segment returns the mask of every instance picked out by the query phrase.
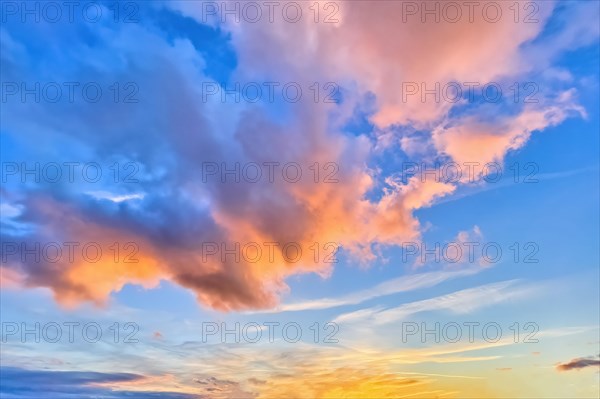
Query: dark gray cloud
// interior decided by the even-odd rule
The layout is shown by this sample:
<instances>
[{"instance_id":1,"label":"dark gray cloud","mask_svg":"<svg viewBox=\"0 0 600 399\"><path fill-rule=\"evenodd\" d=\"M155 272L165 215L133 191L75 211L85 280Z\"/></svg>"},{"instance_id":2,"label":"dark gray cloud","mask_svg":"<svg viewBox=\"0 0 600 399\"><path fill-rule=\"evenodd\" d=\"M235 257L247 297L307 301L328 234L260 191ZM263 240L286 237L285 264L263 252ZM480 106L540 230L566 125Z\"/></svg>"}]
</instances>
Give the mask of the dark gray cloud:
<instances>
[{"instance_id":1,"label":"dark gray cloud","mask_svg":"<svg viewBox=\"0 0 600 399\"><path fill-rule=\"evenodd\" d=\"M217 377L204 377L194 379L194 382L199 385L201 390L207 393L209 397L222 398L243 398L250 399L258 396L256 393L247 391L242 388L239 383L234 381L216 378Z\"/></svg>"},{"instance_id":2,"label":"dark gray cloud","mask_svg":"<svg viewBox=\"0 0 600 399\"><path fill-rule=\"evenodd\" d=\"M32 370L14 367L0 367L0 396L4 399L37 399L41 398L56 399L86 398L105 399L147 399L157 398L164 399L200 399L201 397L196 395L168 392L128 391L111 389L92 385L102 383L119 383L143 380L145 376L129 373L109 373L78 371L66 371Z\"/></svg>"},{"instance_id":3,"label":"dark gray cloud","mask_svg":"<svg viewBox=\"0 0 600 399\"><path fill-rule=\"evenodd\" d=\"M558 371L564 371L577 370L590 367L600 367L600 356L595 356L597 357L577 358L572 360L566 363L560 364L556 367Z\"/></svg>"}]
</instances>

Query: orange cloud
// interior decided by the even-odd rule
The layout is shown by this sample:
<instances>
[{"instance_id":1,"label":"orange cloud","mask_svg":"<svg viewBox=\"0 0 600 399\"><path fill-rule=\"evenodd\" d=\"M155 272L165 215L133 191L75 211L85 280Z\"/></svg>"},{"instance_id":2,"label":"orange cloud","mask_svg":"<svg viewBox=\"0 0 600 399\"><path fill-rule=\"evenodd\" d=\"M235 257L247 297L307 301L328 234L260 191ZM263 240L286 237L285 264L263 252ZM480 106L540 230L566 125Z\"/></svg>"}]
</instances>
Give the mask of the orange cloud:
<instances>
[{"instance_id":1,"label":"orange cloud","mask_svg":"<svg viewBox=\"0 0 600 399\"><path fill-rule=\"evenodd\" d=\"M339 83L352 82L363 92L373 92L377 98L377 108L372 120L381 128L394 124L409 123L423 127L443 118L454 104L448 101L432 101L432 94L423 102L421 95L421 84L430 91L438 82L441 86L453 82L479 82L482 86L501 76L520 74L530 68L529 60L519 47L540 33L554 6L551 2L541 2L536 13L537 23L515 23L510 3L497 2L502 18L494 22L483 16L481 3L471 19L466 8L457 22L435 21L432 15L423 23L420 15L407 16L407 2L379 2L375 5L367 1L339 2L338 23L314 23L310 17L291 24L280 19L268 24L224 24L233 34L233 40L239 52L240 65L249 66L251 71L277 70L280 78L295 81L315 81L315 76ZM199 9L184 2L173 5L189 15L198 17ZM406 85L417 84L420 93L414 95L406 95ZM307 4L302 12L312 15Z\"/></svg>"},{"instance_id":2,"label":"orange cloud","mask_svg":"<svg viewBox=\"0 0 600 399\"><path fill-rule=\"evenodd\" d=\"M29 220L41 224L40 240L54 241L57 234L64 240L95 241L105 248L114 242L138 244L137 263L127 264L105 258L99 262L89 262L79 256L67 265L27 264L25 284L52 288L58 300L69 305L85 299L102 304L110 294L131 283L153 288L164 277L192 290L203 304L222 311L272 307L288 288L284 280L292 274L313 272L328 277L333 266L323 254L337 245L364 264L376 258L375 246L397 245L420 238L420 224L412 212L456 191L456 185L412 179L405 186L387 178L381 197L369 197L376 184L377 172L367 167L375 152L373 140L365 135L344 135L342 128L363 94L374 93L377 102L372 119L379 131L398 123L431 130L431 143L422 147L435 149L437 156L446 156L458 161L500 161L508 152L524 146L532 131L558 124L572 113L583 114L569 91L547 103L523 109L519 114L490 121L470 116L449 120L450 103L443 101L424 101L418 96L403 97L404 82L424 82L429 89L438 82L483 82L524 72L530 68L520 48L539 34L553 7L550 2L541 2L536 24L516 24L509 16L494 24L477 17L474 23L464 18L458 23L422 23L418 17L403 21L403 2L378 2L356 1L340 3L339 23L317 24L305 17L300 23L227 24L239 63L231 79L248 82L268 75L271 80L300 82L308 88L316 79L343 83L357 90L349 90L341 104L298 103L278 124L268 119L260 107L213 109L193 101L198 82L206 77L194 74L202 61L189 43L156 47L177 60L172 64L166 63L160 72L173 80L159 83L160 97L168 98L156 121L160 138L172 152L167 158L180 162L167 174L176 184L148 187L159 192L143 218L125 204L112 214L90 207L46 199L31 201L27 209ZM333 164L337 168L336 183L314 182L308 179L292 184L280 180L273 184L201 184L189 170L199 168L199 160L219 158L231 153L250 162L301 162L303 166ZM227 245L274 242L278 244L272 259L264 256L258 261L213 257L204 260L202 244L208 242ZM292 242L304 250L301 260L293 261L284 255L281 246ZM195 2L178 2L168 6L179 7L192 16L199 11ZM124 140L119 134L105 141L117 146ZM509 3L502 4L504 15L512 16ZM321 255L313 258L310 247L319 246Z\"/></svg>"},{"instance_id":3,"label":"orange cloud","mask_svg":"<svg viewBox=\"0 0 600 399\"><path fill-rule=\"evenodd\" d=\"M129 233L121 229L101 224L65 205L48 198L37 198L30 202L30 211L37 214L44 222L40 227L38 235L28 243L24 243L26 248L35 248L35 244L42 248L60 247L61 254L40 249L38 258L25 256L24 276L23 281L25 286L44 286L52 289L57 300L64 305L73 306L82 301L91 301L99 305L105 304L108 297L112 292L118 291L127 283L139 284L147 288L155 287L166 274L159 264L157 255L147 241L138 235ZM60 232L55 231L60 225Z\"/></svg>"},{"instance_id":4,"label":"orange cloud","mask_svg":"<svg viewBox=\"0 0 600 399\"><path fill-rule=\"evenodd\" d=\"M549 126L556 126L571 115L577 115L586 116L585 111L574 102L574 91L566 91L558 96L556 104L531 106L526 108L515 117L504 117L491 122L483 122L474 117L468 117L454 121L450 127L439 127L433 131L432 139L435 146L439 152L449 155L452 159L460 164L476 162L480 165L493 162L501 162L506 154L511 150L516 150L525 145L534 130L542 130Z\"/></svg>"}]
</instances>

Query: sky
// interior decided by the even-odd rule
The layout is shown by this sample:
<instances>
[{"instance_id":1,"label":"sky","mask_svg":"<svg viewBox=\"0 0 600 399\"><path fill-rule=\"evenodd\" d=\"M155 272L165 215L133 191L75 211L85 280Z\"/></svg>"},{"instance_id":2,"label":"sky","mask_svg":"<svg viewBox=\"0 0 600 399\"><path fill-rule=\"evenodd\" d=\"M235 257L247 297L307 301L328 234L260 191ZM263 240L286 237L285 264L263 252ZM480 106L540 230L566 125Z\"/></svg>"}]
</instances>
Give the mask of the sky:
<instances>
[{"instance_id":1,"label":"sky","mask_svg":"<svg viewBox=\"0 0 600 399\"><path fill-rule=\"evenodd\" d=\"M600 394L600 3L596 1L415 2L411 1L152 1L2 2L0 19L1 293L0 398L563 398L597 398Z\"/></svg>"}]
</instances>

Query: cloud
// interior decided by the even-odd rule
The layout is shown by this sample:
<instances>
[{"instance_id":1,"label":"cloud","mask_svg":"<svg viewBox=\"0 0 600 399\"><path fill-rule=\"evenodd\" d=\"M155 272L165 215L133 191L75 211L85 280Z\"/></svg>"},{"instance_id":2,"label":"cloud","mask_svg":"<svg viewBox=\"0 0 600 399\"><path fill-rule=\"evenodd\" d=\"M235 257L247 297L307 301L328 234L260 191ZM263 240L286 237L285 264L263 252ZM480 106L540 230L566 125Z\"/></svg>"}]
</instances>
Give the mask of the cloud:
<instances>
[{"instance_id":1,"label":"cloud","mask_svg":"<svg viewBox=\"0 0 600 399\"><path fill-rule=\"evenodd\" d=\"M519 114L515 116L503 116L495 120L482 121L476 116L467 116L451 122L449 127L440 126L433 131L433 141L438 151L448 155L459 164L465 164L471 162L477 162L481 165L494 162L501 162L509 150L516 150L525 145L533 131L542 130L549 126L556 126L570 116L586 116L585 110L577 104L574 98L574 90L560 93L551 105L528 106Z\"/></svg>"},{"instance_id":2,"label":"cloud","mask_svg":"<svg viewBox=\"0 0 600 399\"><path fill-rule=\"evenodd\" d=\"M295 303L283 304L268 312L272 313L324 309L328 309L343 306L359 304L372 299L384 296L426 288L432 287L450 279L476 274L482 269L470 268L456 271L443 271L422 273L405 276L400 277L386 281L368 289L363 290L337 298L324 298Z\"/></svg>"},{"instance_id":3,"label":"cloud","mask_svg":"<svg viewBox=\"0 0 600 399\"><path fill-rule=\"evenodd\" d=\"M350 322L348 323L366 322L376 324L385 324L404 319L409 316L420 312L445 310L460 314L467 314L483 307L529 295L532 290L517 286L518 280L510 280L501 282L488 284L458 291L448 294L428 299L403 304L399 306L387 309L375 308L363 309L348 313L342 314L335 318L334 322L341 323Z\"/></svg>"},{"instance_id":4,"label":"cloud","mask_svg":"<svg viewBox=\"0 0 600 399\"><path fill-rule=\"evenodd\" d=\"M20 261L21 269L21 285L30 287L43 286L51 288L59 302L68 305L73 305L84 299L99 304L104 303L111 292L120 290L127 282L133 282L149 288L157 285L162 272L154 254L148 252L141 238L116 227L99 223L50 198L33 197L26 208L25 217L38 222L38 228L35 235L28 236L26 240L4 236L3 243L7 249L10 242L14 253L7 250L5 256L11 262ZM121 248L130 242L134 247L136 264L126 263L120 255L116 262L110 249L116 241ZM87 244L94 245L91 251L81 249ZM47 251L50 247L61 249L51 253ZM59 225L63 228L59 233L54 229ZM72 243L72 251L63 243ZM30 255L25 255L29 249ZM60 263L53 260L60 259Z\"/></svg>"},{"instance_id":5,"label":"cloud","mask_svg":"<svg viewBox=\"0 0 600 399\"><path fill-rule=\"evenodd\" d=\"M446 372L431 373L405 370L401 365L436 363L478 362L496 359L498 356L474 356L452 355L464 352L481 350L515 343L509 338L499 343L472 343L445 345L434 348L407 348L397 349L357 346L326 346L298 343L288 350L279 347L273 351L263 347L260 359L256 358L255 347L245 345L216 348L210 363L211 369L219 372L214 381L209 378L201 378L204 387L209 387L221 380L221 388L238 385L246 390L256 392L259 397L293 397L312 398L359 397L396 397L413 394L430 397L423 392L456 390L472 392L477 391L480 383L485 383L485 378L454 373L452 367ZM200 354L206 355L206 345L199 342L185 347L185 356L195 360ZM241 370L236 376L231 376L230 369ZM468 388L459 380L468 380Z\"/></svg>"},{"instance_id":6,"label":"cloud","mask_svg":"<svg viewBox=\"0 0 600 399\"><path fill-rule=\"evenodd\" d=\"M79 181L74 184L6 184L11 200L9 222L3 221L3 241L37 242L93 240L108 246L116 240L138 244L140 262L134 265L77 261L65 265L27 260L18 266L27 287L49 287L61 303L73 305L85 300L104 305L111 294L132 283L152 288L165 278L193 291L201 304L222 311L273 308L288 289L287 277L309 272L328 277L334 264L307 256L311 246L332 243L365 266L377 259L377 248L419 240L422 228L414 212L453 194L457 185L412 179L404 185L395 178L397 171L382 170L377 136L398 125L424 132L413 140L388 140L394 155L406 155L461 160L500 160L510 151L523 147L533 131L556 125L569 117L583 115L572 89L551 91L537 106L514 106L492 118L479 107L463 109L463 103L424 102L416 95L404 102L399 92L405 82L480 81L506 81L540 72L522 47L541 57L575 46L570 33L563 34L557 47L539 47L534 43L554 9L552 2L541 3L537 24L514 24L510 17L499 23L477 22L423 24L417 17L402 24L402 2L383 2L376 7L366 2L341 2L339 24L314 24L308 17L299 23L229 24L203 24L193 3L178 2L146 7L140 24L99 23L93 30L75 24L55 24L56 35L48 35L43 22L30 29L12 25L0 30L4 79L10 81L96 82L108 92L115 82L133 82L139 90L138 103L115 102L109 95L97 103L59 101L55 103L10 101L3 105L3 134L10 138L9 160L47 162L98 162L109 170L96 185ZM342 99L333 103L238 102L203 99L203 83L265 82L296 82L307 88L316 81L338 83ZM202 180L204 164L262 164L272 162L301 164L304 178L296 182ZM239 244L278 242L273 260L253 262L232 257L203 259L202 244L215 242L230 248ZM110 181L114 162L138 164L137 184ZM356 111L369 119L375 130L349 133L344 128ZM314 181L310 166L334 165L336 182ZM279 247L296 242L306 253L301 262L290 261ZM372 95L375 105L368 111L364 99ZM598 35L586 34L588 44ZM36 45L43 39L48 46Z\"/></svg>"},{"instance_id":7,"label":"cloud","mask_svg":"<svg viewBox=\"0 0 600 399\"><path fill-rule=\"evenodd\" d=\"M254 398L258 396L256 393L245 391L241 388L239 383L231 380L224 380L213 377L209 377L205 378L197 378L193 381L200 386L200 393L212 398ZM252 381L251 384L256 384L256 381Z\"/></svg>"},{"instance_id":8,"label":"cloud","mask_svg":"<svg viewBox=\"0 0 600 399\"><path fill-rule=\"evenodd\" d=\"M322 372L318 372L310 370L304 370L310 373L310 377L301 382L296 376L283 376L267 382L261 389L261 394L265 397L282 397L315 398L372 397L382 398L393 397L399 397L403 395L424 395L430 386L430 381L422 376L415 376L407 377L393 373L378 373L346 367ZM441 394L444 390L437 390Z\"/></svg>"},{"instance_id":9,"label":"cloud","mask_svg":"<svg viewBox=\"0 0 600 399\"><path fill-rule=\"evenodd\" d=\"M416 82L419 87L422 82L430 89L438 82L489 82L500 76L517 74L529 67L519 46L537 37L555 6L550 2L541 3L538 11L539 24L515 24L511 18L501 18L499 22L489 23L480 14L472 21L462 17L458 22L422 23L420 16L406 18L403 2L385 2L374 7L367 2L340 2L337 24L316 24L309 18L294 24L279 20L267 25L225 23L223 28L232 30L233 38L241 63L253 66L251 71L278 70L281 74L298 79L318 76L338 82L354 82L361 91L374 93L377 98L377 109L372 119L380 127L398 123L425 126L447 114L452 105L446 101L422 101L420 95L410 96L404 102L401 94L404 83ZM176 3L184 12L194 16L196 9ZM512 15L508 4L501 4L503 15ZM304 13L311 13L305 6Z\"/></svg>"},{"instance_id":10,"label":"cloud","mask_svg":"<svg viewBox=\"0 0 600 399\"><path fill-rule=\"evenodd\" d=\"M199 399L199 396L190 394L171 392L122 391L96 386L95 384L113 384L132 382L142 380L146 377L141 375L128 373L108 373L77 371L64 371L32 370L14 367L1 367L0 391L7 397L16 397L26 399L35 399L41 397L56 399L79 398L84 397L121 398L125 397L134 399L151 398L178 399Z\"/></svg>"},{"instance_id":11,"label":"cloud","mask_svg":"<svg viewBox=\"0 0 600 399\"><path fill-rule=\"evenodd\" d=\"M0 267L0 286L3 290L10 289L15 289L23 286L24 276L23 274L19 272L17 268L4 267Z\"/></svg>"},{"instance_id":12,"label":"cloud","mask_svg":"<svg viewBox=\"0 0 600 399\"><path fill-rule=\"evenodd\" d=\"M367 199L366 194L374 186L370 171L365 167L370 145L366 137L345 137L328 129L328 109L309 104L298 107L286 123L270 120L267 109L260 105L205 104L200 101L201 81L213 81L196 69L205 62L186 39L170 43L154 30L138 25L94 32L98 45L91 54L83 42L72 44L104 67L103 85L118 78L136 82L145 96L139 105L107 102L69 105L58 102L51 110L34 103L8 103L6 130L19 132L26 142L39 139L40 134L69 142L82 151L61 153L53 162L90 161L112 166L115 159L140 165L139 182L132 188L126 184L111 185L104 180L90 190L85 184L63 185L43 183L31 188L10 186L21 194L15 204L25 209L15 220L35 226L35 232L19 239L8 231L4 240L29 244L52 242L59 236L64 242L92 240L110 246L110 242L133 242L141 249L137 265L91 264L79 260L64 264L26 260L23 266L27 285L52 288L57 299L66 305L88 300L100 304L126 284L140 284L150 289L165 277L193 290L202 304L221 310L268 308L276 304L278 295L288 289L283 279L292 274L314 272L327 276L333 264L308 255L311 245L336 244L363 261L374 260L371 244L395 245L418 236L418 221L412 216L412 205L406 206L398 187L389 187L378 202ZM206 162L225 163L231 167L237 163L299 162L306 179L294 184L280 178L273 182L223 182L217 178L204 183L201 170ZM274 259L251 262L216 256L202 262L202 243L219 243L229 248L238 244L277 242ZM81 79L98 71L79 57L66 59L78 76L65 77L59 70L46 71L57 81ZM314 182L308 168L316 163L336 165L336 183ZM39 74L36 64L21 59L21 68L11 69L8 79L23 80ZM280 248L288 243L297 243L305 251L301 263L288 260ZM140 68L121 69L102 64L100 53L111 59L116 55ZM2 35L26 49L31 45L22 32ZM433 194L418 194L425 188L415 185L404 190L429 203ZM126 115L126 123L116 123L109 115ZM38 57L55 57L51 46ZM47 154L36 154L37 159L50 161ZM281 223L282 217L295 222L291 225Z\"/></svg>"},{"instance_id":13,"label":"cloud","mask_svg":"<svg viewBox=\"0 0 600 399\"><path fill-rule=\"evenodd\" d=\"M448 268L455 268L468 262L472 264L476 263L482 266L490 264L480 255L477 259L472 252L463 250L466 246L481 243L483 239L483 235L479 227L476 224L471 230L459 231L454 239L445 245L446 249L442 254L442 246L435 246L434 251L435 259L444 259ZM414 264L415 267L423 267L427 262L427 256L424 256L422 247L420 252L416 258ZM465 270L471 270L475 272L481 269L471 267Z\"/></svg>"},{"instance_id":14,"label":"cloud","mask_svg":"<svg viewBox=\"0 0 600 399\"><path fill-rule=\"evenodd\" d=\"M584 358L577 358L565 363L560 364L555 367L559 371L565 371L578 370L590 367L600 367L600 355L596 356Z\"/></svg>"}]
</instances>

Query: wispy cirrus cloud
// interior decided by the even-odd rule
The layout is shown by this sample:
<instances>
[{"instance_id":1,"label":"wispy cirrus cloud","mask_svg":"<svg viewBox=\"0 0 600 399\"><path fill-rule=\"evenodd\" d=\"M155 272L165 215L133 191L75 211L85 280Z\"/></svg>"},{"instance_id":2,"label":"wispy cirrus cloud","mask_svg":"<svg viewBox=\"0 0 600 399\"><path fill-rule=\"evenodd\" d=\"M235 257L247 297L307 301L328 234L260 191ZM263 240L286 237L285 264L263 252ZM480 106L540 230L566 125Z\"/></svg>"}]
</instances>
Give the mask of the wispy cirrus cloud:
<instances>
[{"instance_id":1,"label":"wispy cirrus cloud","mask_svg":"<svg viewBox=\"0 0 600 399\"><path fill-rule=\"evenodd\" d=\"M388 280L371 288L358 291L351 294L336 298L325 298L294 303L284 304L278 306L274 309L266 312L271 313L312 310L319 310L359 304L370 300L376 298L432 287L437 285L445 281L475 274L481 271L481 268L467 268L462 270L452 271L443 271L422 273L404 276Z\"/></svg>"},{"instance_id":2,"label":"wispy cirrus cloud","mask_svg":"<svg viewBox=\"0 0 600 399\"><path fill-rule=\"evenodd\" d=\"M428 299L407 303L396 307L388 308L379 307L363 309L337 316L334 321L340 323L348 323L367 322L375 324L385 324L401 320L413 314L430 311L448 311L459 314L466 314L481 308L506 301L520 299L526 297L534 292L531 287L519 285L519 279L488 284L462 290Z\"/></svg>"}]
</instances>

